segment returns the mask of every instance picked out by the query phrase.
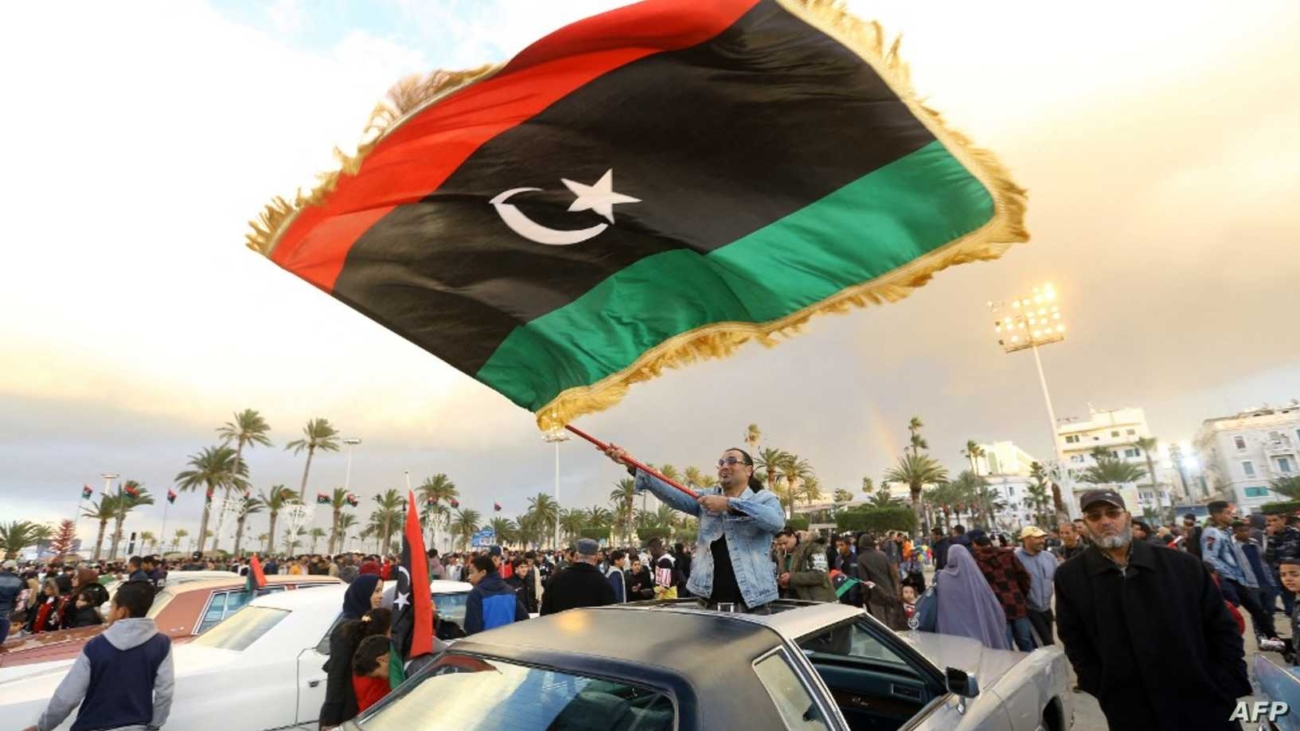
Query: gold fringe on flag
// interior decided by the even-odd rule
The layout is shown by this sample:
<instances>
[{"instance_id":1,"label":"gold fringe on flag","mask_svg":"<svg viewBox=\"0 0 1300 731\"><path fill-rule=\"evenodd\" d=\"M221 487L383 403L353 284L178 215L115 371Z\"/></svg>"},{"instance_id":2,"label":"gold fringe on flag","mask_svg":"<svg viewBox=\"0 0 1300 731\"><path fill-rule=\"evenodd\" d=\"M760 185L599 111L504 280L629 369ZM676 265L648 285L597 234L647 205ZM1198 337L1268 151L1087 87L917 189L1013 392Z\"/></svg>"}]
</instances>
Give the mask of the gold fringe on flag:
<instances>
[{"instance_id":1,"label":"gold fringe on flag","mask_svg":"<svg viewBox=\"0 0 1300 731\"><path fill-rule=\"evenodd\" d=\"M988 189L994 202L994 215L986 225L888 274L844 290L784 318L763 323L729 322L711 324L677 335L647 351L630 366L591 385L566 389L536 413L537 426L545 432L560 428L583 415L607 409L623 399L630 385L659 376L665 368L676 368L702 359L724 358L752 339L768 347L778 344L778 337L793 337L812 316L902 300L936 273L954 265L997 259L1013 244L1030 240L1024 225L1027 192L1016 184L992 152L978 148L965 136L947 126L938 112L923 104L912 87L908 68L899 55L901 36L888 43L879 23L864 21L847 12L841 0L776 0L792 13L844 44L866 61L953 156ZM373 112L356 153L350 156L335 148L339 169L320 175L317 185L308 192L299 191L292 201L277 196L250 225L253 229L247 236L247 246L269 257L279 236L303 208L319 203L333 191L341 174L355 175L367 154L384 137L425 108L464 86L494 75L503 65L497 64L459 72L438 71L430 75L405 79L393 88Z\"/></svg>"}]
</instances>

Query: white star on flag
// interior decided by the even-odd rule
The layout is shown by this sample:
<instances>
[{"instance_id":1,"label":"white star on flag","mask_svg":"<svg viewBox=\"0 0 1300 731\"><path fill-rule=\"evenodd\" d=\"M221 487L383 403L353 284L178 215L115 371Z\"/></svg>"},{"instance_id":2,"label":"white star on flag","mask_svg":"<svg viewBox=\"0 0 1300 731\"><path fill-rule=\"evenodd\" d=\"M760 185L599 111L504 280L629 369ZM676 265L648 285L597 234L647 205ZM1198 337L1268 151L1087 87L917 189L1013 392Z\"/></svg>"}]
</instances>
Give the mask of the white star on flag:
<instances>
[{"instance_id":1,"label":"white star on flag","mask_svg":"<svg viewBox=\"0 0 1300 731\"><path fill-rule=\"evenodd\" d=\"M572 212L591 210L607 219L612 225L614 221L613 204L642 202L639 199L617 193L613 189L611 168L594 184L589 186L566 179L561 180L577 197L568 210Z\"/></svg>"},{"instance_id":2,"label":"white star on flag","mask_svg":"<svg viewBox=\"0 0 1300 731\"><path fill-rule=\"evenodd\" d=\"M400 609L405 609L409 604L408 598L410 593L398 593L393 605Z\"/></svg>"}]
</instances>

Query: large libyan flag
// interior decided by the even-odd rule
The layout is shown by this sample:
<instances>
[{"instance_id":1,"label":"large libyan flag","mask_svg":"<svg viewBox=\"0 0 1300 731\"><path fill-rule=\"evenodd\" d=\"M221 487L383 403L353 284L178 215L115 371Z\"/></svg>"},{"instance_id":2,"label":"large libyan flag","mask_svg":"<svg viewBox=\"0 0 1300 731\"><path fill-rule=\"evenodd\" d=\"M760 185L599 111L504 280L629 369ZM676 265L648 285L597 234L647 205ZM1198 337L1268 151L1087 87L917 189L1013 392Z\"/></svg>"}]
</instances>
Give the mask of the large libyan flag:
<instances>
[{"instance_id":1,"label":"large libyan flag","mask_svg":"<svg viewBox=\"0 0 1300 731\"><path fill-rule=\"evenodd\" d=\"M538 41L503 66L433 76L399 85L375 116L369 139L315 190L270 205L250 235L250 247L534 413L545 429L617 402L630 384L697 357L723 355L750 338L769 343L815 313L898 299L948 265L997 257L1009 243L1025 240L1022 194L988 153L974 149L915 99L895 47L886 49L880 29L820 0L649 0L575 23Z\"/></svg>"}]
</instances>

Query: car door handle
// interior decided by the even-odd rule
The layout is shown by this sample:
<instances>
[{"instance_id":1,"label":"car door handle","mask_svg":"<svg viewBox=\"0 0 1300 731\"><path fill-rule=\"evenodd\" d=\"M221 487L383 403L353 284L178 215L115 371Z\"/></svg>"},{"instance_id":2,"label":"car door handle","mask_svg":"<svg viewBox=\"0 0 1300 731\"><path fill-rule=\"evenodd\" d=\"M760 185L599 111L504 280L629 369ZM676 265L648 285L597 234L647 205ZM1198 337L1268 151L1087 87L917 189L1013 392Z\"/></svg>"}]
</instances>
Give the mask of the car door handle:
<instances>
[{"instance_id":1,"label":"car door handle","mask_svg":"<svg viewBox=\"0 0 1300 731\"><path fill-rule=\"evenodd\" d=\"M319 687L322 681L320 680L311 680L308 684L310 688L315 688Z\"/></svg>"}]
</instances>

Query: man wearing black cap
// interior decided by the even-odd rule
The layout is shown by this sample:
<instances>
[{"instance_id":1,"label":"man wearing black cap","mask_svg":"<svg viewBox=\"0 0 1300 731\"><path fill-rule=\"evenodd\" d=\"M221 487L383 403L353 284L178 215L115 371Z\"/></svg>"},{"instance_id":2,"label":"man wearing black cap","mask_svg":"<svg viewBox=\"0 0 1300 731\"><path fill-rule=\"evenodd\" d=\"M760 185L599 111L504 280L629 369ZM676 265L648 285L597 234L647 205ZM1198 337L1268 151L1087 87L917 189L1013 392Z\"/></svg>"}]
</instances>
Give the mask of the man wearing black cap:
<instances>
[{"instance_id":1,"label":"man wearing black cap","mask_svg":"<svg viewBox=\"0 0 1300 731\"><path fill-rule=\"evenodd\" d=\"M602 606L614 603L614 590L595 565L599 545L592 539L583 538L578 540L573 563L554 575L544 594L540 614L552 614L579 607Z\"/></svg>"},{"instance_id":2,"label":"man wearing black cap","mask_svg":"<svg viewBox=\"0 0 1300 731\"><path fill-rule=\"evenodd\" d=\"M1058 632L1082 690L1096 696L1111 728L1176 729L1239 728L1230 720L1237 698L1251 694L1241 637L1207 568L1193 556L1132 540L1131 517L1121 496L1111 489L1087 491L1081 498L1085 529L1093 543L1077 558L1060 564L1055 576Z\"/></svg>"}]
</instances>

